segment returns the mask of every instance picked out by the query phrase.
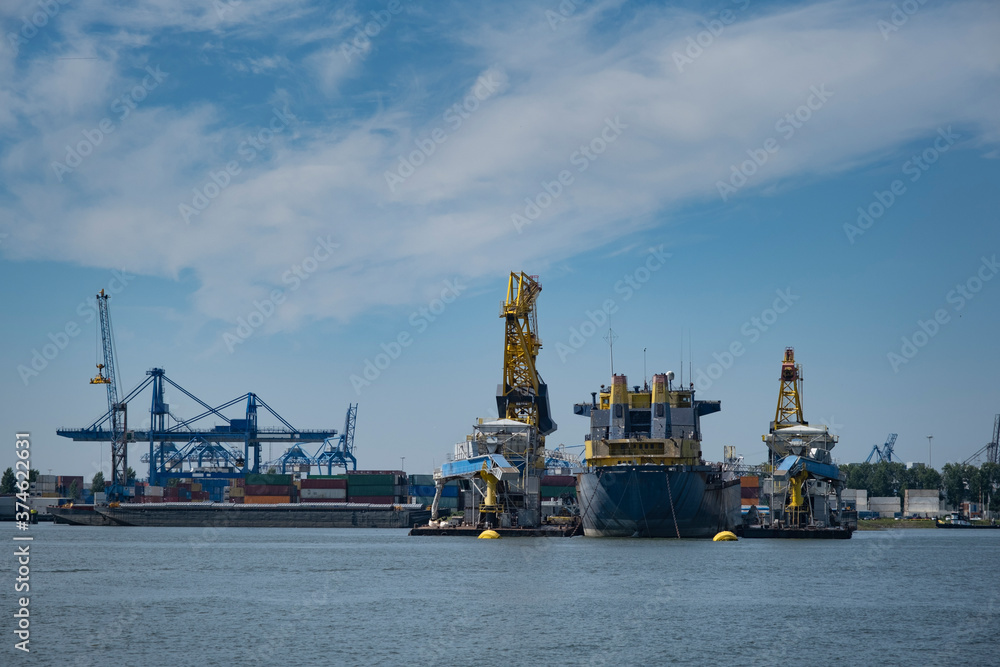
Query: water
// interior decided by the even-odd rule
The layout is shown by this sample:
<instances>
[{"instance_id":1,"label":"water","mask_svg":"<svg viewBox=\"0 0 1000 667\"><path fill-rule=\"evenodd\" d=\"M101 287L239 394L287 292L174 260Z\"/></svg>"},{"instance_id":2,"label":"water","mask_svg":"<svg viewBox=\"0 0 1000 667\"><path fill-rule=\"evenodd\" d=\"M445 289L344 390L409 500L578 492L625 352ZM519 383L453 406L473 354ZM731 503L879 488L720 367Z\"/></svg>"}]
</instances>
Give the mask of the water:
<instances>
[{"instance_id":1,"label":"water","mask_svg":"<svg viewBox=\"0 0 1000 667\"><path fill-rule=\"evenodd\" d=\"M707 664L999 664L1000 588L997 579L1000 531L905 530L856 533L851 541L742 540L736 543L661 540L532 538L489 540L438 537L410 538L405 531L349 529L244 529L98 528L40 525L32 528L30 657L13 649L13 546L3 560L3 638L0 665L264 665L287 664L538 665Z\"/></svg>"}]
</instances>

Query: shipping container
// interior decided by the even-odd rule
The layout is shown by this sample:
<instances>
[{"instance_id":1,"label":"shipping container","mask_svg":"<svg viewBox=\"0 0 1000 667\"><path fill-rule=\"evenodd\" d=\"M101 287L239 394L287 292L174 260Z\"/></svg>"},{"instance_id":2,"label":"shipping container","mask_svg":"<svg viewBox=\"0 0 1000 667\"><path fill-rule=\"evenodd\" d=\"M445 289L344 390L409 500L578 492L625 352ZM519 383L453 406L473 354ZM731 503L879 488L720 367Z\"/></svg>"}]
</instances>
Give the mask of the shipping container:
<instances>
[{"instance_id":1,"label":"shipping container","mask_svg":"<svg viewBox=\"0 0 1000 667\"><path fill-rule=\"evenodd\" d=\"M245 496L245 488L232 486L233 487L229 487L229 496L233 498L239 497L241 498Z\"/></svg>"},{"instance_id":2,"label":"shipping container","mask_svg":"<svg viewBox=\"0 0 1000 667\"><path fill-rule=\"evenodd\" d=\"M303 501L314 499L333 499L346 500L347 494L345 489L325 488L318 488L314 489L302 489L300 496Z\"/></svg>"},{"instance_id":3,"label":"shipping container","mask_svg":"<svg viewBox=\"0 0 1000 667\"><path fill-rule=\"evenodd\" d=\"M292 475L272 474L248 474L246 477L246 485L291 485L293 480Z\"/></svg>"},{"instance_id":4,"label":"shipping container","mask_svg":"<svg viewBox=\"0 0 1000 667\"><path fill-rule=\"evenodd\" d=\"M272 495L247 495L243 498L245 504L286 504L291 502L290 496Z\"/></svg>"},{"instance_id":5,"label":"shipping container","mask_svg":"<svg viewBox=\"0 0 1000 667\"><path fill-rule=\"evenodd\" d=\"M742 476L740 480L741 487L759 487L759 476Z\"/></svg>"},{"instance_id":6,"label":"shipping container","mask_svg":"<svg viewBox=\"0 0 1000 667\"><path fill-rule=\"evenodd\" d=\"M325 479L309 478L301 481L300 488L304 490L307 489L342 489L347 490L347 479Z\"/></svg>"},{"instance_id":7,"label":"shipping container","mask_svg":"<svg viewBox=\"0 0 1000 667\"><path fill-rule=\"evenodd\" d=\"M353 496L349 498L349 502L356 503L364 503L388 505L394 504L395 498L390 495L386 496Z\"/></svg>"},{"instance_id":8,"label":"shipping container","mask_svg":"<svg viewBox=\"0 0 1000 667\"><path fill-rule=\"evenodd\" d=\"M543 486L560 487L571 486L575 487L577 481L575 476L571 475L546 475L541 477L541 485Z\"/></svg>"},{"instance_id":9,"label":"shipping container","mask_svg":"<svg viewBox=\"0 0 1000 667\"><path fill-rule=\"evenodd\" d=\"M290 485L270 485L248 484L245 488L245 495L291 495L293 487Z\"/></svg>"},{"instance_id":10,"label":"shipping container","mask_svg":"<svg viewBox=\"0 0 1000 667\"><path fill-rule=\"evenodd\" d=\"M367 475L351 474L349 477L349 486L378 486L387 485L391 486L397 484L397 477L394 475L385 475L381 474L375 475Z\"/></svg>"},{"instance_id":11,"label":"shipping container","mask_svg":"<svg viewBox=\"0 0 1000 667\"><path fill-rule=\"evenodd\" d=\"M363 486L359 487L349 483L348 490L349 495L378 496L389 496L396 495L396 485L381 485Z\"/></svg>"},{"instance_id":12,"label":"shipping container","mask_svg":"<svg viewBox=\"0 0 1000 667\"><path fill-rule=\"evenodd\" d=\"M412 485L429 485L433 486L434 482L433 475L429 474L413 474L409 476L409 483Z\"/></svg>"},{"instance_id":13,"label":"shipping container","mask_svg":"<svg viewBox=\"0 0 1000 667\"><path fill-rule=\"evenodd\" d=\"M546 498L558 498L565 494L569 494L574 497L576 496L576 487L574 486L569 487L561 486L542 486L540 489L541 497Z\"/></svg>"}]
</instances>

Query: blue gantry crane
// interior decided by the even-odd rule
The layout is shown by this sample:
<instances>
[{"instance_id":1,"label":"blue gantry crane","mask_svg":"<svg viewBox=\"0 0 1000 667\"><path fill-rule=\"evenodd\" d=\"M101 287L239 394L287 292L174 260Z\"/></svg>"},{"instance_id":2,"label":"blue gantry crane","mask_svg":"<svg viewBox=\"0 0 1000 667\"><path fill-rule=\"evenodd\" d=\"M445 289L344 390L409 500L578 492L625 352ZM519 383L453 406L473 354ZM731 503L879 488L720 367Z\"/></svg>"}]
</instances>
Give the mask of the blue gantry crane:
<instances>
[{"instance_id":1,"label":"blue gantry crane","mask_svg":"<svg viewBox=\"0 0 1000 667\"><path fill-rule=\"evenodd\" d=\"M154 368L146 372L146 379L119 401L112 402L118 404L85 428L56 430L58 435L83 442L148 442L149 452L143 458L149 465L149 484L158 485L170 478L190 477L192 469L208 467L212 471L200 476L209 477L231 478L261 471L260 448L262 443L277 443L297 445L327 441L337 435L336 429L296 429L254 393L246 393L214 408L166 376L163 369ZM114 419L117 411L124 414L126 406L151 385L152 391L149 429L128 430L123 424L120 437ZM164 398L165 383L169 385L205 409L191 419L181 419L172 414ZM258 427L258 409L263 409L282 425L278 427ZM244 406L241 418L228 418L223 411L238 405ZM202 420L212 418L223 423L206 426ZM120 461L123 477L125 468L124 453L114 461ZM242 443L242 453L237 447Z\"/></svg>"},{"instance_id":2,"label":"blue gantry crane","mask_svg":"<svg viewBox=\"0 0 1000 667\"><path fill-rule=\"evenodd\" d=\"M866 463L871 463L873 457L877 456L878 457L876 462L892 462L892 455L895 453L893 448L897 437L897 433L891 433L881 448L876 444L866 459Z\"/></svg>"},{"instance_id":3,"label":"blue gantry crane","mask_svg":"<svg viewBox=\"0 0 1000 667\"><path fill-rule=\"evenodd\" d=\"M357 462L354 452L355 447L354 442L358 404L350 404L347 410L344 428L337 440L327 439L316 453L313 463L321 469L325 466L328 474L332 474L332 467L343 467L346 473L349 463L352 470L357 470Z\"/></svg>"}]
</instances>

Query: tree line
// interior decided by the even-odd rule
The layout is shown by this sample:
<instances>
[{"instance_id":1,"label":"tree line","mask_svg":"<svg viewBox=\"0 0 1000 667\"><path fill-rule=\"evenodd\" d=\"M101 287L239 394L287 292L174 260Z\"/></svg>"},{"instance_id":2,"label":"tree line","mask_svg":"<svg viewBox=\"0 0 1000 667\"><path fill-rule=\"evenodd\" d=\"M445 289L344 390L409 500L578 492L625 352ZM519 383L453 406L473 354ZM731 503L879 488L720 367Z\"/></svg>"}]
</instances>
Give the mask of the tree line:
<instances>
[{"instance_id":1,"label":"tree line","mask_svg":"<svg viewBox=\"0 0 1000 667\"><path fill-rule=\"evenodd\" d=\"M923 464L917 464L908 470L903 463L882 461L877 463L852 463L840 465L839 469L847 475L846 488L867 490L869 497L884 497L895 496L903 498L907 489L937 489L952 507L957 507L964 501L990 503L990 511L1000 511L1000 464L985 463L980 466L958 463L946 463L940 472Z\"/></svg>"}]
</instances>

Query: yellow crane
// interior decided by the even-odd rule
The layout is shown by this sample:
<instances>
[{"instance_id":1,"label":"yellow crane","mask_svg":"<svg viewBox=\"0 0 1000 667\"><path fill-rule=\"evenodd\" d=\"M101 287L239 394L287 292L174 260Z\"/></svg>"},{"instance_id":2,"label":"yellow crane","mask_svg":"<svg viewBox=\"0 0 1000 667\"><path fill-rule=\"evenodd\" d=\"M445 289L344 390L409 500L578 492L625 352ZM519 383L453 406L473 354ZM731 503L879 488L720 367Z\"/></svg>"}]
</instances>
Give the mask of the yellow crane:
<instances>
[{"instance_id":1,"label":"yellow crane","mask_svg":"<svg viewBox=\"0 0 1000 667\"><path fill-rule=\"evenodd\" d=\"M544 469L544 437L557 429L551 417L547 388L536 368L536 359L542 346L538 333L536 302L542 288L536 277L520 272L510 272L506 297L501 304L500 317L505 320L505 334L502 383L498 385L497 404L500 417L524 423L532 427L526 450L518 456L511 452L505 452L510 459L524 458L524 480L529 468ZM502 511L497 496L498 478L485 469L480 474L487 487L481 511L494 514Z\"/></svg>"}]
</instances>

